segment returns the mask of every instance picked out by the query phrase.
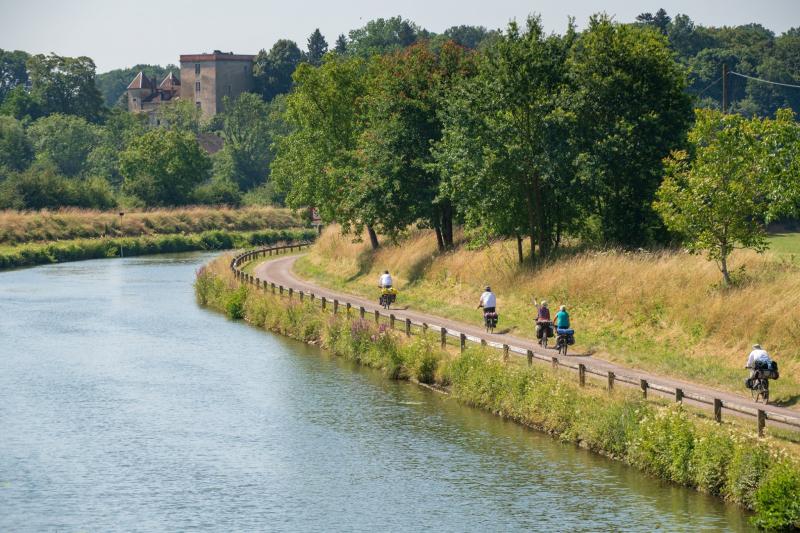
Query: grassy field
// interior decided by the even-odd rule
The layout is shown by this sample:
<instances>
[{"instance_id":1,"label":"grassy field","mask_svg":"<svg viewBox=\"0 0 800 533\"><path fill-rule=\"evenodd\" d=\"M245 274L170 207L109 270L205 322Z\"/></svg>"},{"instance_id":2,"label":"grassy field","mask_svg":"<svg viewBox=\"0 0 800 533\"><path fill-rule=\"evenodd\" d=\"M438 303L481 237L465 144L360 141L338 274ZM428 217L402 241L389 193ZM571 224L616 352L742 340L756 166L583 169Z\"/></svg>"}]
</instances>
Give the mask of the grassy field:
<instances>
[{"instance_id":1,"label":"grassy field","mask_svg":"<svg viewBox=\"0 0 800 533\"><path fill-rule=\"evenodd\" d=\"M774 254L791 260L795 262L800 261L800 232L778 233L769 236L770 251Z\"/></svg>"},{"instance_id":2,"label":"grassy field","mask_svg":"<svg viewBox=\"0 0 800 533\"><path fill-rule=\"evenodd\" d=\"M202 207L163 209L127 212L121 217L118 211L100 211L77 209L68 209L53 211L22 212L18 211L0 211L0 245L15 245L23 243L108 237L137 237L162 234L186 234L217 230L232 231L253 231L265 229L281 229L303 226L304 222L289 210L267 207L253 207L238 209Z\"/></svg>"},{"instance_id":3,"label":"grassy field","mask_svg":"<svg viewBox=\"0 0 800 533\"><path fill-rule=\"evenodd\" d=\"M351 238L340 236L336 228L329 228L307 256L297 262L298 273L330 286L366 296L375 296L378 276L383 269L390 270L400 291L398 304L477 324L482 320L475 307L483 286L490 283L498 296L501 329L532 338L534 331L533 297L546 298L553 307L564 303L570 312L578 343L575 349L633 367L687 379L743 393L744 363L751 344L760 341L780 364L782 377L771 385L771 396L777 403L793 407L800 399L800 266L784 256L797 237L781 240L781 253L757 254L740 250L733 256L733 267L742 283L736 289L721 289L716 266L699 257L673 251L628 253L619 251L567 253L545 265L534 268L517 264L515 242L498 242L482 250L459 249L446 254L437 254L434 237L428 232L413 232L398 246L386 246L373 254L366 243L353 243Z\"/></svg>"}]
</instances>

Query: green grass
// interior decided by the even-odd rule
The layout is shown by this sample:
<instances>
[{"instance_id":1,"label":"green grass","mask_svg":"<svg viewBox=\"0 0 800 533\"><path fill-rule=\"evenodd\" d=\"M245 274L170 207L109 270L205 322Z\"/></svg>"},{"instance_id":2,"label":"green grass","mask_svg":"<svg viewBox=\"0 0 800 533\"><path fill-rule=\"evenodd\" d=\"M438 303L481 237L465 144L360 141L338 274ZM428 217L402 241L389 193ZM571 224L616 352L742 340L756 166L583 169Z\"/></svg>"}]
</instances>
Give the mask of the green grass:
<instances>
[{"instance_id":1,"label":"green grass","mask_svg":"<svg viewBox=\"0 0 800 533\"><path fill-rule=\"evenodd\" d=\"M796 262L800 261L800 232L789 232L787 233L778 233L770 235L768 239L770 247L770 251L778 256L786 258Z\"/></svg>"}]
</instances>

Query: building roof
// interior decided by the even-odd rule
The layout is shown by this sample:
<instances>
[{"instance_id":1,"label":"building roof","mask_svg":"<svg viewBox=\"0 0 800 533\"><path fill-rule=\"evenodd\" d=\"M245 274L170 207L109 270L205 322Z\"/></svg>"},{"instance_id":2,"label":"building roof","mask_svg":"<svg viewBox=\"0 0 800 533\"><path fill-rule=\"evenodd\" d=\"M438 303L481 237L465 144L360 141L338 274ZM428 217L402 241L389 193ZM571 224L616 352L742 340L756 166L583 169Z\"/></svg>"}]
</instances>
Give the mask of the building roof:
<instances>
[{"instance_id":1,"label":"building roof","mask_svg":"<svg viewBox=\"0 0 800 533\"><path fill-rule=\"evenodd\" d=\"M180 80L175 77L171 70L167 75L161 82L159 85L159 89L169 90L181 85L180 84Z\"/></svg>"},{"instance_id":2,"label":"building roof","mask_svg":"<svg viewBox=\"0 0 800 533\"><path fill-rule=\"evenodd\" d=\"M154 82L141 71L135 76L132 82L128 85L127 89L154 89Z\"/></svg>"},{"instance_id":3,"label":"building roof","mask_svg":"<svg viewBox=\"0 0 800 533\"><path fill-rule=\"evenodd\" d=\"M215 50L213 53L180 55L180 63L191 62L218 61L244 61L251 62L255 57L255 55L250 55L234 54L231 52L225 53Z\"/></svg>"}]
</instances>

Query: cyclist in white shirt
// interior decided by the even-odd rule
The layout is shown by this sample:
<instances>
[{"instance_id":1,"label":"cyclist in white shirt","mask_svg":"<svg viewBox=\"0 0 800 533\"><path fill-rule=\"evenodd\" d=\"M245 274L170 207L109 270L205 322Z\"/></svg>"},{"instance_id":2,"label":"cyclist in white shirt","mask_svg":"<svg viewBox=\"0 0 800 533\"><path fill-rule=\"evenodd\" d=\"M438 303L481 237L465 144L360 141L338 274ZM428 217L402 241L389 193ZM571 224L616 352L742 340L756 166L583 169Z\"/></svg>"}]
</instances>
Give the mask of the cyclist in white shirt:
<instances>
[{"instance_id":1,"label":"cyclist in white shirt","mask_svg":"<svg viewBox=\"0 0 800 533\"><path fill-rule=\"evenodd\" d=\"M391 288L393 284L392 278L388 270L385 270L383 274L380 276L379 283L379 288Z\"/></svg>"},{"instance_id":2,"label":"cyclist in white shirt","mask_svg":"<svg viewBox=\"0 0 800 533\"><path fill-rule=\"evenodd\" d=\"M488 313L495 312L496 308L496 296L491 290L490 286L486 286L480 298L480 302L478 307L484 307L484 313Z\"/></svg>"},{"instance_id":3,"label":"cyclist in white shirt","mask_svg":"<svg viewBox=\"0 0 800 533\"><path fill-rule=\"evenodd\" d=\"M745 368L751 369L751 379L756 374L756 363L767 364L770 362L770 358L766 350L763 349L760 344L756 344L751 348L753 348L748 357Z\"/></svg>"}]
</instances>

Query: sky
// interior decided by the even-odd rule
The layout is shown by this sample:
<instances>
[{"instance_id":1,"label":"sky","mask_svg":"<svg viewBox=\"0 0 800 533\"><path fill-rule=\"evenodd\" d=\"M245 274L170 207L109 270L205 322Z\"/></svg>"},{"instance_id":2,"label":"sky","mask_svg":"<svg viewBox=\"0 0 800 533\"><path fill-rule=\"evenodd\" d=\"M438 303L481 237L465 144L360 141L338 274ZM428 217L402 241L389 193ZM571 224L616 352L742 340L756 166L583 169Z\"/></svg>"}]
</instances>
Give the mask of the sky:
<instances>
[{"instance_id":1,"label":"sky","mask_svg":"<svg viewBox=\"0 0 800 533\"><path fill-rule=\"evenodd\" d=\"M400 1L368 0L224 0L137 0L130 2L107 0L0 0L0 48L25 50L30 53L54 53L67 56L87 55L95 60L98 72L133 66L138 63L159 64L177 64L180 54L211 52L215 49L247 54L270 48L278 38L294 39L304 50L308 35L318 27L331 45L338 35L362 26L370 19L400 15L437 34L455 24L483 25L490 29L503 27L512 19L523 20L529 13L539 13L547 31L563 32L569 16L574 16L579 28L584 27L591 14L604 11L622 22L630 22L641 12L655 12L662 6L671 15L684 12L697 23L709 26L736 25L757 22L779 34L794 26L800 26L800 0L668 0L646 1L607 0L602 1L578 0L407 0Z\"/></svg>"}]
</instances>

